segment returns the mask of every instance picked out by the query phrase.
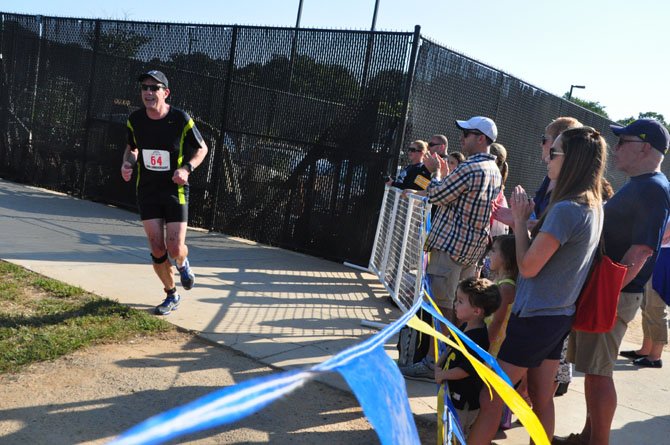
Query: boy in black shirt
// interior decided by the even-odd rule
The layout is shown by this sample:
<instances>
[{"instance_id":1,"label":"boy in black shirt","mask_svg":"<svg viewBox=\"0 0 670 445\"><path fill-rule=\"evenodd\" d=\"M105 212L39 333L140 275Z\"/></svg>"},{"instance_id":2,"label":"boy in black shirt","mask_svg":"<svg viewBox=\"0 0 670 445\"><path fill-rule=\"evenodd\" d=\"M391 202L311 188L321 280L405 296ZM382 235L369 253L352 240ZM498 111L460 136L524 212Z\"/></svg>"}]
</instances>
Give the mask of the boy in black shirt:
<instances>
[{"instance_id":1,"label":"boy in black shirt","mask_svg":"<svg viewBox=\"0 0 670 445\"><path fill-rule=\"evenodd\" d=\"M446 354L439 360L435 369L435 381L439 384L447 382L451 399L456 409L461 427L466 437L479 412L479 396L483 383L468 360L463 353L453 348L448 348ZM488 350L489 344L488 333L484 318L497 310L501 302L498 286L488 279L472 277L462 280L457 287L456 298L454 305L455 315L462 324L460 328L470 339L484 350ZM442 414L444 407L444 386L441 386L438 395L438 413ZM442 441L443 431L441 423L438 429L438 444ZM478 356L475 352L468 349L471 354Z\"/></svg>"}]
</instances>

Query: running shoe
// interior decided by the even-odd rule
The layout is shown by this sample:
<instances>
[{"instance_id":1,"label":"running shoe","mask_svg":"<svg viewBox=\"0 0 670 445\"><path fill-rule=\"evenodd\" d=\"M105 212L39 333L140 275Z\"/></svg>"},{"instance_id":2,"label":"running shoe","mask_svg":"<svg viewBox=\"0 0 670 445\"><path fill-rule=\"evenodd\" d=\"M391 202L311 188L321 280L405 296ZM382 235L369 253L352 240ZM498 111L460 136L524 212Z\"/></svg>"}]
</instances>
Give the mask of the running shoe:
<instances>
[{"instance_id":1,"label":"running shoe","mask_svg":"<svg viewBox=\"0 0 670 445\"><path fill-rule=\"evenodd\" d=\"M176 292L174 293L168 294L164 301L160 305L156 306L155 311L155 315L167 315L178 308L181 300L180 296Z\"/></svg>"},{"instance_id":2,"label":"running shoe","mask_svg":"<svg viewBox=\"0 0 670 445\"><path fill-rule=\"evenodd\" d=\"M421 361L408 366L399 367L401 373L405 378L415 380L430 382L435 382L434 373L434 369L427 364L425 360Z\"/></svg>"},{"instance_id":3,"label":"running shoe","mask_svg":"<svg viewBox=\"0 0 670 445\"><path fill-rule=\"evenodd\" d=\"M190 267L189 261L187 257L184 262L182 267L177 267L178 272L179 271L181 283L185 290L190 290L194 286L195 280L195 276Z\"/></svg>"}]
</instances>

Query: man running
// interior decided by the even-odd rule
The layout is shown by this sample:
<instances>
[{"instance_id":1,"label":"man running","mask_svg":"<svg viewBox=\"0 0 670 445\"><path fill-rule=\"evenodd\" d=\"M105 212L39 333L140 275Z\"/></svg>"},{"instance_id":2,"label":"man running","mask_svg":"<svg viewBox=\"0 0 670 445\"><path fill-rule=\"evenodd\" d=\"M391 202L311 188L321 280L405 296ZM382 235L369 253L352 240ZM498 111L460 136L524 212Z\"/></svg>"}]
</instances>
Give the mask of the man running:
<instances>
[{"instance_id":1,"label":"man running","mask_svg":"<svg viewBox=\"0 0 670 445\"><path fill-rule=\"evenodd\" d=\"M170 93L168 80L162 72L153 70L139 76L142 100L144 107L130 114L127 123L127 141L120 173L126 182L130 181L135 166L137 170L136 188L138 205L143 226L149 242L154 271L162 282L166 295L164 301L154 309L157 315L167 315L179 306L181 297L176 290L172 267L167 255L175 260L183 288L189 291L196 281L187 259L188 249L185 243L188 217L189 176L203 161L208 151L207 146L192 119L187 113L165 102Z\"/></svg>"}]
</instances>

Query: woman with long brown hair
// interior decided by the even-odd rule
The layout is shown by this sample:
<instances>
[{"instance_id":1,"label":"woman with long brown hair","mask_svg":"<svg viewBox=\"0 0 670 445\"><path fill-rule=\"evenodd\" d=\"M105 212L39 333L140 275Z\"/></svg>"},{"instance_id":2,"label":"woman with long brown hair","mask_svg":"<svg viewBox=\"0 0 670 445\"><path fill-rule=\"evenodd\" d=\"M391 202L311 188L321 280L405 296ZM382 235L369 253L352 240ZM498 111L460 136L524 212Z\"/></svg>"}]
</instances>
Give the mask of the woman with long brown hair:
<instances>
[{"instance_id":1,"label":"woman with long brown hair","mask_svg":"<svg viewBox=\"0 0 670 445\"><path fill-rule=\"evenodd\" d=\"M548 153L547 176L556 182L548 207L529 235L526 224L535 206L521 186L515 188L510 201L512 211L519 275L516 294L505 338L498 355L499 364L515 384L527 375L529 393L533 408L549 438L553 437L554 423L553 385L564 339L569 334L575 310L575 303L589 271L601 233L603 217L601 195L602 179L606 163L607 144L598 131L587 126L564 131L553 143ZM492 401L486 388L480 396L481 411L469 437L468 444L489 444L496 433L504 404L496 394Z\"/></svg>"}]
</instances>

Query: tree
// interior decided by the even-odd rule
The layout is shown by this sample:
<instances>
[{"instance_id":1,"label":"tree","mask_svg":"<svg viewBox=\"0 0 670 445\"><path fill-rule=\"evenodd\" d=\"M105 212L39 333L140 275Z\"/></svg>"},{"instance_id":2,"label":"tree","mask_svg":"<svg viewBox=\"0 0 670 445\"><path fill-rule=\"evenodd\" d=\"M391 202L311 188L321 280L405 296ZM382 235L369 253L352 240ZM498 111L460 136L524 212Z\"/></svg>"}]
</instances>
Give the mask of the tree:
<instances>
[{"instance_id":1,"label":"tree","mask_svg":"<svg viewBox=\"0 0 670 445\"><path fill-rule=\"evenodd\" d=\"M631 117L626 118L618 120L617 123L621 124L621 125L625 126L638 119L642 119L649 118L654 119L658 121L670 131L670 124L667 123L663 115L659 113L653 112L647 111L649 112L643 112L639 113L637 118L631 116Z\"/></svg>"},{"instance_id":2,"label":"tree","mask_svg":"<svg viewBox=\"0 0 670 445\"><path fill-rule=\"evenodd\" d=\"M289 91L289 82L291 93L336 102L342 102L346 100L352 100L358 97L360 86L351 72L344 65L321 63L306 55L298 55L294 61L292 74L290 61L287 57L276 54L264 64L256 63L251 63L237 71L236 78L242 82L279 91Z\"/></svg>"},{"instance_id":3,"label":"tree","mask_svg":"<svg viewBox=\"0 0 670 445\"><path fill-rule=\"evenodd\" d=\"M381 112L395 116L399 116L402 110L404 91L404 87L407 77L406 73L396 69L380 70L370 81L367 88L367 96L380 100L380 108Z\"/></svg>"},{"instance_id":4,"label":"tree","mask_svg":"<svg viewBox=\"0 0 670 445\"><path fill-rule=\"evenodd\" d=\"M604 117L609 119L609 116L605 110L606 106L602 105L597 101L586 101L573 96L571 98L569 92L566 92L562 97L562 98L570 101L580 106Z\"/></svg>"},{"instance_id":5,"label":"tree","mask_svg":"<svg viewBox=\"0 0 670 445\"><path fill-rule=\"evenodd\" d=\"M172 65L177 69L194 71L203 76L225 79L227 75L228 64L228 60L220 59L212 59L209 55L202 52L195 52L190 54L180 53L173 53L170 57L170 62L163 62L157 61L157 65Z\"/></svg>"},{"instance_id":6,"label":"tree","mask_svg":"<svg viewBox=\"0 0 670 445\"><path fill-rule=\"evenodd\" d=\"M114 32L100 32L97 48L99 52L109 54L121 58L131 58L135 57L140 47L145 44L151 41L151 38L143 35L137 34L127 31L118 31ZM96 37L94 31L90 31L85 34L85 39L91 48L95 48L95 43Z\"/></svg>"},{"instance_id":7,"label":"tree","mask_svg":"<svg viewBox=\"0 0 670 445\"><path fill-rule=\"evenodd\" d=\"M668 123L665 120L663 115L659 113L653 112L645 112L643 113L639 113L638 118L638 119L649 118L654 119L658 121L663 125L667 127L668 127Z\"/></svg>"}]
</instances>

